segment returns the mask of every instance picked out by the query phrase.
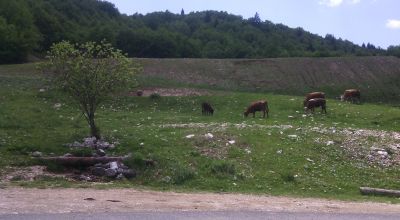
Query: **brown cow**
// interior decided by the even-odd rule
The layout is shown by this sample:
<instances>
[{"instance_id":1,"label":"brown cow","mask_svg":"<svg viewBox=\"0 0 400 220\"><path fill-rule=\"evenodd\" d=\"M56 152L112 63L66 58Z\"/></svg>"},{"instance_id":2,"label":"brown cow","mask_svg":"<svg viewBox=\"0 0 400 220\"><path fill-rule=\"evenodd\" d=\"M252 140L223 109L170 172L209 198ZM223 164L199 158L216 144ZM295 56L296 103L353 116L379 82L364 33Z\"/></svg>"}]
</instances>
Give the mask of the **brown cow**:
<instances>
[{"instance_id":1,"label":"brown cow","mask_svg":"<svg viewBox=\"0 0 400 220\"><path fill-rule=\"evenodd\" d=\"M327 113L326 108L326 100L322 98L316 98L308 100L307 105L304 107L306 112L310 109L313 114L315 108L317 107L321 107L321 113L325 112L326 113Z\"/></svg>"},{"instance_id":2,"label":"brown cow","mask_svg":"<svg viewBox=\"0 0 400 220\"><path fill-rule=\"evenodd\" d=\"M265 115L266 113L268 118L269 116L269 110L267 101L263 100L261 100L251 103L251 104L244 113L244 116L247 117L249 113L251 113L253 114L253 118L255 117L255 113L256 111L260 111L263 112L263 116L265 119Z\"/></svg>"},{"instance_id":3,"label":"brown cow","mask_svg":"<svg viewBox=\"0 0 400 220\"><path fill-rule=\"evenodd\" d=\"M214 110L210 104L206 102L204 102L201 104L202 108L202 114L205 115L213 115Z\"/></svg>"},{"instance_id":4,"label":"brown cow","mask_svg":"<svg viewBox=\"0 0 400 220\"><path fill-rule=\"evenodd\" d=\"M360 94L360 90L356 89L348 89L347 91L346 89L343 95L341 95L341 101L350 101L352 103L356 103L354 102L360 103L360 98L361 98Z\"/></svg>"},{"instance_id":5,"label":"brown cow","mask_svg":"<svg viewBox=\"0 0 400 220\"><path fill-rule=\"evenodd\" d=\"M307 105L307 103L310 99L321 98L325 99L325 93L321 92L311 92L313 93L308 93L305 98L304 103L303 101L303 106L306 107Z\"/></svg>"}]
</instances>

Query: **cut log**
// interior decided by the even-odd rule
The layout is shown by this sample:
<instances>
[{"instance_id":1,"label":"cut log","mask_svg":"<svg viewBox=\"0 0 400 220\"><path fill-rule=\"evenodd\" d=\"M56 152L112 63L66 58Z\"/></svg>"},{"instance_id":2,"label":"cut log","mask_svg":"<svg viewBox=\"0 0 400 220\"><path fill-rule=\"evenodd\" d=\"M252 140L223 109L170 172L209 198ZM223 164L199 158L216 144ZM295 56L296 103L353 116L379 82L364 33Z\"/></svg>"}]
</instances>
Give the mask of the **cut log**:
<instances>
[{"instance_id":1,"label":"cut log","mask_svg":"<svg viewBox=\"0 0 400 220\"><path fill-rule=\"evenodd\" d=\"M396 197L400 197L400 190L394 190L382 189L376 188L364 187L360 187L360 190L361 194L366 195L378 195L387 196Z\"/></svg>"},{"instance_id":2,"label":"cut log","mask_svg":"<svg viewBox=\"0 0 400 220\"><path fill-rule=\"evenodd\" d=\"M60 165L67 166L73 166L71 167L78 166L92 166L99 163L106 163L114 161L118 161L122 162L124 160L128 158L129 157L45 157L43 158L39 158L43 161L53 162Z\"/></svg>"}]
</instances>

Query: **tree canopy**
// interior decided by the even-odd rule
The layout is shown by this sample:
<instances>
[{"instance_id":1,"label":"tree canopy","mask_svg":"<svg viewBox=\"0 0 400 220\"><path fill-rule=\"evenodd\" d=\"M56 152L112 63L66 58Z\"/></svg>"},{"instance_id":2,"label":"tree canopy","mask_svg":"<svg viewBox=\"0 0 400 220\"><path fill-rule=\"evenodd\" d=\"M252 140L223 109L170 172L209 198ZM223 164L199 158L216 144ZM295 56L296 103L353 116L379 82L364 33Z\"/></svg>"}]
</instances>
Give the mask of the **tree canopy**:
<instances>
[{"instance_id":1,"label":"tree canopy","mask_svg":"<svg viewBox=\"0 0 400 220\"><path fill-rule=\"evenodd\" d=\"M133 66L132 61L125 57L120 51L113 48L110 44L102 42L99 44L92 42L81 44L74 44L64 41L52 46L48 56L49 62L43 65L44 70L52 72L55 79L55 85L56 85L71 96L75 100L88 123L91 129L91 135L99 139L100 137L100 132L95 122L95 113L99 104L105 100L109 95L130 85L134 85L134 75L139 72L140 68Z\"/></svg>"},{"instance_id":2,"label":"tree canopy","mask_svg":"<svg viewBox=\"0 0 400 220\"><path fill-rule=\"evenodd\" d=\"M248 19L221 11L206 11L186 13L183 9L178 15L168 11L151 13L144 15L140 14L126 15L119 12L111 2L96 0L0 0L0 57L2 63L17 62L24 62L28 54L42 54L50 48L52 44L65 40L77 43L106 40L132 57L162 58L166 57L171 58L193 57L200 58L250 58L351 56L396 55L366 42L361 46L334 36L330 34L323 36L313 34L300 28L290 28L282 24L275 24L269 21L262 21L258 13Z\"/></svg>"}]
</instances>

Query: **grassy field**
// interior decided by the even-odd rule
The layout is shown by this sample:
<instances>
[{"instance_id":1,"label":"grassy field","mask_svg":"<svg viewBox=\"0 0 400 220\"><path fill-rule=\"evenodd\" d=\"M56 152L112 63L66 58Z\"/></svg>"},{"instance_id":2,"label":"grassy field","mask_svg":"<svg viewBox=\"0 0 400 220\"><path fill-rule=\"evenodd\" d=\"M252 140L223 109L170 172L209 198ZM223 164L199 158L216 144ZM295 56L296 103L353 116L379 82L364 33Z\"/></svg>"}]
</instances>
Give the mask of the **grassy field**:
<instances>
[{"instance_id":1,"label":"grassy field","mask_svg":"<svg viewBox=\"0 0 400 220\"><path fill-rule=\"evenodd\" d=\"M210 90L211 96L163 97L156 99L121 95L107 101L97 113L98 124L106 140L118 140L119 144L110 154L117 155L134 154L131 164L138 170L139 176L132 180L119 181L97 186L102 187L147 187L164 190L235 192L276 195L283 195L348 199L373 199L400 202L396 199L364 197L359 194L358 187L363 186L399 189L400 175L399 165L400 153L396 149L400 143L399 129L400 109L386 105L367 104L355 105L328 99L328 114L303 115L302 97L239 91L226 91ZM34 65L0 66L0 177L12 167L30 166L38 163L29 156L33 151L39 151L47 155L62 155L72 150L63 145L79 140L87 136L89 130L80 114L67 97L51 89L41 92L40 88L47 88L48 79L34 72ZM81 183L57 177L43 177L31 182L13 180L12 184L41 187L61 186L96 187L88 183ZM270 107L270 118L264 120L258 113L255 118L243 118L242 112L252 100L268 99ZM214 117L201 116L200 103L205 100L211 102L216 110ZM166 81L153 81L142 76L141 81L146 86L185 86L184 81L172 85ZM369 159L373 147L386 149L390 160L381 160L379 155ZM154 159L157 163L155 167L144 167L141 163L142 159ZM205 138L206 133L211 133L214 138ZM60 108L53 107L57 103L62 103ZM194 134L192 138L185 137Z\"/></svg>"},{"instance_id":2,"label":"grassy field","mask_svg":"<svg viewBox=\"0 0 400 220\"><path fill-rule=\"evenodd\" d=\"M400 101L400 59L395 57L343 57L339 58L331 57L329 58L291 58L257 59L143 59L137 59L144 67L144 73L141 79L145 85L149 81L151 85L157 84L164 86L184 84L190 84L198 87L209 88L216 88L233 91L271 92L277 94L281 94L302 96L305 92L316 91L324 91L328 97L334 99L342 94L345 89L356 88L361 90L363 101L382 102L399 105Z\"/></svg>"}]
</instances>

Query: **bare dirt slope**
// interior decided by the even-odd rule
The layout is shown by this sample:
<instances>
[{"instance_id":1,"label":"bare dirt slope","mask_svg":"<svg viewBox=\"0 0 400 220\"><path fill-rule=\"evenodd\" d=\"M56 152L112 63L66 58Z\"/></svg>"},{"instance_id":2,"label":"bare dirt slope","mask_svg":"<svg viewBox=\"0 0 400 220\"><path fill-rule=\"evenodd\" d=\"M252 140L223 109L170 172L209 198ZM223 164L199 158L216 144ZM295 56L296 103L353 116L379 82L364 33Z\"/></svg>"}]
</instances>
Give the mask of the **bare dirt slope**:
<instances>
[{"instance_id":1,"label":"bare dirt slope","mask_svg":"<svg viewBox=\"0 0 400 220\"><path fill-rule=\"evenodd\" d=\"M192 193L159 192L151 191L145 191L130 189L113 189L107 190L85 189L34 189L9 188L5 189L0 189L0 214L33 213L58 213L81 212L89 213L98 212L121 212L144 211L229 211L272 211L276 212L283 211L295 212L350 213L400 214L400 204L389 204L365 202L366 203L336 201L321 199L312 199L279 197L232 194Z\"/></svg>"},{"instance_id":2,"label":"bare dirt slope","mask_svg":"<svg viewBox=\"0 0 400 220\"><path fill-rule=\"evenodd\" d=\"M284 58L262 59L137 59L144 67L143 77L151 77L156 79L167 80L179 83L216 87L226 89L276 92L295 95L302 95L306 92L320 90L325 91L330 98L338 97L343 90L349 88L361 88L363 98L371 101L392 100L400 101L400 59L393 57L342 57L340 58Z\"/></svg>"}]
</instances>

